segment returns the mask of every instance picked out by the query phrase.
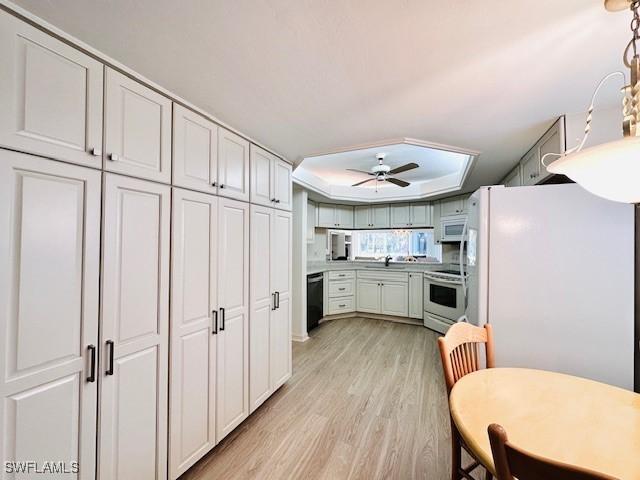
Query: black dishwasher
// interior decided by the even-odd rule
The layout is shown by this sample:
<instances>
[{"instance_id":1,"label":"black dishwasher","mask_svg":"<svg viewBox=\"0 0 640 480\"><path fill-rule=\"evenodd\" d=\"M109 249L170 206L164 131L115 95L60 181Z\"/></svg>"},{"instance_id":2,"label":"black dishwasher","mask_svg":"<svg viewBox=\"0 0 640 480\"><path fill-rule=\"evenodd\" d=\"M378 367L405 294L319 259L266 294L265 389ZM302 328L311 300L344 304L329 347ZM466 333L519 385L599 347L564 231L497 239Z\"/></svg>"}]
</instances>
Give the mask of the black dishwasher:
<instances>
[{"instance_id":1,"label":"black dishwasher","mask_svg":"<svg viewBox=\"0 0 640 480\"><path fill-rule=\"evenodd\" d=\"M318 326L320 320L323 316L323 273L318 273L316 274L307 275L307 332L309 332L313 329Z\"/></svg>"}]
</instances>

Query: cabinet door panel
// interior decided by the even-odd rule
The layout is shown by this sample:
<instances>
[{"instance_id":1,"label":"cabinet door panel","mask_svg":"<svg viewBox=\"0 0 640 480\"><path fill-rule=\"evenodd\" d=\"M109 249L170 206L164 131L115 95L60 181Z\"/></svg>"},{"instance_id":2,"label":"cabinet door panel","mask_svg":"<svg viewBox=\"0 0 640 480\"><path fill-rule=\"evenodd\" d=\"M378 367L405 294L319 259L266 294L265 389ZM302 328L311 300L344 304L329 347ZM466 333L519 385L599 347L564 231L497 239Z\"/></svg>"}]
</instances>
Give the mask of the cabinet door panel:
<instances>
[{"instance_id":1,"label":"cabinet door panel","mask_svg":"<svg viewBox=\"0 0 640 480\"><path fill-rule=\"evenodd\" d=\"M337 226L336 214L334 205L324 204L318 204L318 222L317 227L323 227L332 228Z\"/></svg>"},{"instance_id":2,"label":"cabinet door panel","mask_svg":"<svg viewBox=\"0 0 640 480\"><path fill-rule=\"evenodd\" d=\"M102 357L106 360L102 366L99 473L102 479L135 478L166 478L167 468L166 458L167 425L168 367L169 233L170 187L106 173L104 183L102 309ZM108 371L113 363L113 375Z\"/></svg>"},{"instance_id":3,"label":"cabinet door panel","mask_svg":"<svg viewBox=\"0 0 640 480\"><path fill-rule=\"evenodd\" d=\"M251 159L250 157L251 179L251 196L250 194L251 203L273 207L275 195L274 188L274 165L276 158L272 155L264 150L252 144L250 147Z\"/></svg>"},{"instance_id":4,"label":"cabinet door panel","mask_svg":"<svg viewBox=\"0 0 640 480\"><path fill-rule=\"evenodd\" d=\"M517 165L515 169L507 176L503 184L507 187L517 187L522 185L522 183L520 173L520 165Z\"/></svg>"},{"instance_id":5,"label":"cabinet door panel","mask_svg":"<svg viewBox=\"0 0 640 480\"><path fill-rule=\"evenodd\" d=\"M103 66L99 62L27 24L5 12L0 12L0 61L4 67L0 71L0 145L48 157L94 167L101 166L102 127ZM97 155L92 154L94 148Z\"/></svg>"},{"instance_id":6,"label":"cabinet door panel","mask_svg":"<svg viewBox=\"0 0 640 480\"><path fill-rule=\"evenodd\" d=\"M423 312L424 308L423 301L423 289L424 277L422 274L414 273L409 273L409 291L408 295L409 301L409 317L414 318L423 318Z\"/></svg>"},{"instance_id":7,"label":"cabinet door panel","mask_svg":"<svg viewBox=\"0 0 640 480\"><path fill-rule=\"evenodd\" d=\"M545 154L552 153L561 154L559 153L564 153L564 122L560 118L542 138L539 143L539 158L542 159ZM550 156L545 159L545 163L548 165L554 160L558 158L557 156ZM544 175L551 175L551 173L547 171L545 167L540 166L540 170L544 170Z\"/></svg>"},{"instance_id":8,"label":"cabinet door panel","mask_svg":"<svg viewBox=\"0 0 640 480\"><path fill-rule=\"evenodd\" d=\"M219 181L219 194L226 197L245 201L249 201L250 196L249 187L249 142L237 135L220 127L219 135L218 173Z\"/></svg>"},{"instance_id":9,"label":"cabinet door panel","mask_svg":"<svg viewBox=\"0 0 640 480\"><path fill-rule=\"evenodd\" d=\"M275 207L279 209L290 211L292 208L292 179L291 181L292 168L290 164L276 157L273 164L274 166L274 189Z\"/></svg>"},{"instance_id":10,"label":"cabinet door panel","mask_svg":"<svg viewBox=\"0 0 640 480\"><path fill-rule=\"evenodd\" d=\"M356 297L357 301L357 311L362 312L377 313L381 313L380 290L379 282L372 280L357 279L357 293Z\"/></svg>"},{"instance_id":11,"label":"cabinet door panel","mask_svg":"<svg viewBox=\"0 0 640 480\"><path fill-rule=\"evenodd\" d=\"M431 219L431 208L429 204L423 203L417 204L411 204L411 214L410 223L412 227L423 227L432 226Z\"/></svg>"},{"instance_id":12,"label":"cabinet door panel","mask_svg":"<svg viewBox=\"0 0 640 480\"><path fill-rule=\"evenodd\" d=\"M105 117L105 154L104 166L105 170L166 183L171 181L171 122L172 102L167 98L153 91L139 83L107 67L106 74Z\"/></svg>"},{"instance_id":13,"label":"cabinet door panel","mask_svg":"<svg viewBox=\"0 0 640 480\"><path fill-rule=\"evenodd\" d=\"M405 283L389 283L383 282L381 292L381 310L383 314L407 317L408 315L408 285Z\"/></svg>"},{"instance_id":14,"label":"cabinet door panel","mask_svg":"<svg viewBox=\"0 0 640 480\"><path fill-rule=\"evenodd\" d=\"M6 461L49 461L53 459L80 463L80 479L94 478L97 396L97 381L90 382L89 345L98 345L98 306L101 173L92 170L14 152L0 151L0 261L0 336L5 344L0 357L0 449Z\"/></svg>"},{"instance_id":15,"label":"cabinet door panel","mask_svg":"<svg viewBox=\"0 0 640 480\"><path fill-rule=\"evenodd\" d=\"M247 417L249 412L248 385L248 360L249 268L249 204L221 198L219 202L219 221L218 234L219 258L218 262L220 275L218 287L220 308L225 310L221 314L217 348L217 388L216 415L217 441L221 440Z\"/></svg>"},{"instance_id":16,"label":"cabinet door panel","mask_svg":"<svg viewBox=\"0 0 640 480\"><path fill-rule=\"evenodd\" d=\"M292 281L291 277L292 265L292 213L275 210L272 220L272 234L273 242L271 250L271 282L272 288L276 293L277 307L272 313L270 331L270 383L272 392L279 388L292 374L291 355L291 293Z\"/></svg>"},{"instance_id":17,"label":"cabinet door panel","mask_svg":"<svg viewBox=\"0 0 640 480\"><path fill-rule=\"evenodd\" d=\"M454 215L460 214L463 208L462 201L460 197L454 197L440 201L440 210L441 216L445 216Z\"/></svg>"},{"instance_id":18,"label":"cabinet door panel","mask_svg":"<svg viewBox=\"0 0 640 480\"><path fill-rule=\"evenodd\" d=\"M354 216L354 210L352 206L338 205L335 208L335 212L336 222L340 228L353 228Z\"/></svg>"},{"instance_id":19,"label":"cabinet door panel","mask_svg":"<svg viewBox=\"0 0 640 480\"><path fill-rule=\"evenodd\" d=\"M174 185L210 193L217 194L217 185L218 126L212 122L180 105L173 103L173 163L172 172Z\"/></svg>"},{"instance_id":20,"label":"cabinet door panel","mask_svg":"<svg viewBox=\"0 0 640 480\"><path fill-rule=\"evenodd\" d=\"M374 228L390 228L390 209L389 205L375 205L371 207L371 218Z\"/></svg>"},{"instance_id":21,"label":"cabinet door panel","mask_svg":"<svg viewBox=\"0 0 640 480\"><path fill-rule=\"evenodd\" d=\"M251 265L250 272L250 330L249 334L250 340L250 382L249 386L250 394L250 410L254 411L272 393L269 378L270 365L269 352L269 338L270 320L272 312L275 307L274 293L275 289L271 284L272 255L270 253L274 246L272 219L275 209L251 205L250 240L251 245L250 260Z\"/></svg>"},{"instance_id":22,"label":"cabinet door panel","mask_svg":"<svg viewBox=\"0 0 640 480\"><path fill-rule=\"evenodd\" d=\"M391 228L399 228L406 227L410 226L410 204L399 204L397 205L391 205Z\"/></svg>"},{"instance_id":23,"label":"cabinet door panel","mask_svg":"<svg viewBox=\"0 0 640 480\"><path fill-rule=\"evenodd\" d=\"M371 207L367 206L355 206L354 209L354 228L359 229L367 229L373 227L372 222L370 214Z\"/></svg>"},{"instance_id":24,"label":"cabinet door panel","mask_svg":"<svg viewBox=\"0 0 640 480\"><path fill-rule=\"evenodd\" d=\"M538 152L537 148L533 148L523 159L521 164L522 174L522 184L525 186L529 186L534 185L537 183L540 172L540 166Z\"/></svg>"},{"instance_id":25,"label":"cabinet door panel","mask_svg":"<svg viewBox=\"0 0 640 480\"><path fill-rule=\"evenodd\" d=\"M213 333L213 310L217 310L217 218L218 198L210 195L173 188L171 319L170 398L169 466L171 479L177 478L215 445L215 395L216 379L215 375L216 337Z\"/></svg>"}]
</instances>

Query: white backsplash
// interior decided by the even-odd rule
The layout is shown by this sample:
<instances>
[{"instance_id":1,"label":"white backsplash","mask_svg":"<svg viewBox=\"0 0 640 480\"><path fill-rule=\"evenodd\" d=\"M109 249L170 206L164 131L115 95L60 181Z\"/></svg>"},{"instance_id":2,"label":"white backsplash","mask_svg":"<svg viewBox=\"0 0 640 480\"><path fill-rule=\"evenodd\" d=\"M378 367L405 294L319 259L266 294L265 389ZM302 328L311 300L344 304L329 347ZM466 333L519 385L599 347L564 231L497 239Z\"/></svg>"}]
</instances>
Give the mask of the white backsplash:
<instances>
[{"instance_id":1,"label":"white backsplash","mask_svg":"<svg viewBox=\"0 0 640 480\"><path fill-rule=\"evenodd\" d=\"M321 228L316 228L315 230L314 243L307 243L307 261L310 262L325 261L327 253L327 229Z\"/></svg>"}]
</instances>

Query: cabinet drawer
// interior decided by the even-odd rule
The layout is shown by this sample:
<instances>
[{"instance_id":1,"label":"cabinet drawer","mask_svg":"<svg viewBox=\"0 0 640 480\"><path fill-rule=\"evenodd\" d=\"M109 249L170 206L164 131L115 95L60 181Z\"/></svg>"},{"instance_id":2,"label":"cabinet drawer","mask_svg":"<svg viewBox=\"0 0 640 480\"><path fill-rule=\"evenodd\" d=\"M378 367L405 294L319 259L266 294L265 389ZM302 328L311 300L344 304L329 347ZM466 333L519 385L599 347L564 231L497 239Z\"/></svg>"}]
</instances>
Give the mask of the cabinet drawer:
<instances>
[{"instance_id":1,"label":"cabinet drawer","mask_svg":"<svg viewBox=\"0 0 640 480\"><path fill-rule=\"evenodd\" d=\"M329 282L329 297L335 297L349 295L353 295L355 287L355 279L348 279L346 280L340 280L342 281L333 280Z\"/></svg>"},{"instance_id":2,"label":"cabinet drawer","mask_svg":"<svg viewBox=\"0 0 640 480\"><path fill-rule=\"evenodd\" d=\"M354 311L354 296L349 296L348 297L330 298L329 302L328 314L332 314L348 313Z\"/></svg>"},{"instance_id":3,"label":"cabinet drawer","mask_svg":"<svg viewBox=\"0 0 640 480\"><path fill-rule=\"evenodd\" d=\"M370 271L358 271L358 279L366 279L375 280L383 282L408 282L408 272L394 272L375 270Z\"/></svg>"},{"instance_id":4,"label":"cabinet drawer","mask_svg":"<svg viewBox=\"0 0 640 480\"><path fill-rule=\"evenodd\" d=\"M355 278L355 271L350 270L352 271L330 271L329 274L329 280L340 280L351 279Z\"/></svg>"}]
</instances>

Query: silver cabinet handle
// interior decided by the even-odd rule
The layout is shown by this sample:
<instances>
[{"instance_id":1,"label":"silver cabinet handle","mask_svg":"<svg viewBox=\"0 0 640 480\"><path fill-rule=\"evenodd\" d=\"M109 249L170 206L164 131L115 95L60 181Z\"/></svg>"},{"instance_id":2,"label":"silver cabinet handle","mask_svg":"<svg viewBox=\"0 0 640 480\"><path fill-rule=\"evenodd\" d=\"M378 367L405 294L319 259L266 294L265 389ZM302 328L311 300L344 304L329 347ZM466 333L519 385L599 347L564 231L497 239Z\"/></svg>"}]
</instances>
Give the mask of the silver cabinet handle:
<instances>
[{"instance_id":1,"label":"silver cabinet handle","mask_svg":"<svg viewBox=\"0 0 640 480\"><path fill-rule=\"evenodd\" d=\"M109 155L109 159L113 161L117 161L119 160L119 156L117 154L113 153L112 153L110 154Z\"/></svg>"},{"instance_id":2,"label":"silver cabinet handle","mask_svg":"<svg viewBox=\"0 0 640 480\"><path fill-rule=\"evenodd\" d=\"M339 308L345 308L346 306L346 304L340 304L339 306L338 304Z\"/></svg>"},{"instance_id":3,"label":"silver cabinet handle","mask_svg":"<svg viewBox=\"0 0 640 480\"><path fill-rule=\"evenodd\" d=\"M271 309L272 311L275 310L276 310L276 292L272 293L272 305L273 305Z\"/></svg>"},{"instance_id":4,"label":"silver cabinet handle","mask_svg":"<svg viewBox=\"0 0 640 480\"><path fill-rule=\"evenodd\" d=\"M342 291L346 290L344 289L346 288L340 288L337 290Z\"/></svg>"},{"instance_id":5,"label":"silver cabinet handle","mask_svg":"<svg viewBox=\"0 0 640 480\"><path fill-rule=\"evenodd\" d=\"M96 148L92 148L90 151L91 155L96 156L100 156L102 155L102 151L100 149Z\"/></svg>"}]
</instances>

